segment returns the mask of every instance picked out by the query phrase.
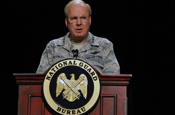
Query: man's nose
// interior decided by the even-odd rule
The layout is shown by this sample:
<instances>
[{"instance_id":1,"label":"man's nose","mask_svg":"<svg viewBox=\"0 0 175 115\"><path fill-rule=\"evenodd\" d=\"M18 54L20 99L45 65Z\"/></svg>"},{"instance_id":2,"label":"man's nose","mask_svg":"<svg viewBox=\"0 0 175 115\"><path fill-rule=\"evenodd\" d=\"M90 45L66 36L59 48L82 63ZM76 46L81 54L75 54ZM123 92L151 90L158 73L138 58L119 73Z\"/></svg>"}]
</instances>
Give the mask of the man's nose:
<instances>
[{"instance_id":1,"label":"man's nose","mask_svg":"<svg viewBox=\"0 0 175 115\"><path fill-rule=\"evenodd\" d=\"M81 25L81 23L82 23L80 18L78 18L76 23L78 24L76 25Z\"/></svg>"}]
</instances>

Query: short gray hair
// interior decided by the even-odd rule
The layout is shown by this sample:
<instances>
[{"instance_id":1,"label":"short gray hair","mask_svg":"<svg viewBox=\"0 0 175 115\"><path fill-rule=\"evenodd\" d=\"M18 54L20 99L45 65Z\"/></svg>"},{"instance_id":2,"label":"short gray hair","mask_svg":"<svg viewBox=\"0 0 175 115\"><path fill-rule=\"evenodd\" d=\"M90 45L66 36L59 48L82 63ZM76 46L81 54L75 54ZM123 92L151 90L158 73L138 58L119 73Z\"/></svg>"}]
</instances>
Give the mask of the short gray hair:
<instances>
[{"instance_id":1,"label":"short gray hair","mask_svg":"<svg viewBox=\"0 0 175 115\"><path fill-rule=\"evenodd\" d=\"M68 17L68 9L70 5L76 4L80 4L84 5L88 8L89 12L89 16L93 15L92 14L92 11L90 5L86 3L82 0L73 0L71 1L66 5L64 9L65 17Z\"/></svg>"}]
</instances>

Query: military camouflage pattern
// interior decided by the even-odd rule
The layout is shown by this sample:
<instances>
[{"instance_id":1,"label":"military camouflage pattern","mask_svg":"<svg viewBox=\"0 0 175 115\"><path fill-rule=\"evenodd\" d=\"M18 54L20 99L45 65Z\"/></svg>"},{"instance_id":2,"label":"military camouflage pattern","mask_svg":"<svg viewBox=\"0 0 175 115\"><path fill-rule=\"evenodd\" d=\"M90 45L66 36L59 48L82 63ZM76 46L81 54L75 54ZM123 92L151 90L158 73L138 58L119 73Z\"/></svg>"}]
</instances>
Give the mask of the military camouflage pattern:
<instances>
[{"instance_id":1,"label":"military camouflage pattern","mask_svg":"<svg viewBox=\"0 0 175 115\"><path fill-rule=\"evenodd\" d=\"M105 38L98 37L93 35L89 32L87 40L79 50L78 56L77 59L81 59L96 67L102 74L120 74L120 69L119 64L115 56L113 48L113 44L108 40ZM55 39L49 42L46 47L42 55L39 66L36 73L42 73L46 71L50 67L57 62L64 59L69 58L73 58L73 54L72 51L74 48L68 36L69 36L69 34L68 32L65 36L57 39Z\"/></svg>"}]
</instances>

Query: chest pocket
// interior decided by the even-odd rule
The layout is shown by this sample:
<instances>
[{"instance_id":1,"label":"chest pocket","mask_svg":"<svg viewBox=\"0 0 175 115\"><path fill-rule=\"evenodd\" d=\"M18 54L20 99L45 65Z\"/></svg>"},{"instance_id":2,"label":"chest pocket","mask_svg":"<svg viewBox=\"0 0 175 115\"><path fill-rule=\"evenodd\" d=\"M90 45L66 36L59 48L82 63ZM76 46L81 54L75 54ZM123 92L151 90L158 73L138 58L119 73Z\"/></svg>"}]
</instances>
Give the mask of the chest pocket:
<instances>
[{"instance_id":1,"label":"chest pocket","mask_svg":"<svg viewBox=\"0 0 175 115\"><path fill-rule=\"evenodd\" d=\"M100 53L102 51L91 51L90 54L94 55Z\"/></svg>"},{"instance_id":2,"label":"chest pocket","mask_svg":"<svg viewBox=\"0 0 175 115\"><path fill-rule=\"evenodd\" d=\"M58 62L59 61L64 59L69 58L69 52L63 48L61 47L57 47L59 48L55 49L55 51L53 55L54 55L53 58L54 63Z\"/></svg>"},{"instance_id":3,"label":"chest pocket","mask_svg":"<svg viewBox=\"0 0 175 115\"><path fill-rule=\"evenodd\" d=\"M95 47L97 48L94 48L90 50L88 50L85 56L85 58L91 65L101 67L99 68L103 68L104 58L102 51L99 47Z\"/></svg>"}]
</instances>

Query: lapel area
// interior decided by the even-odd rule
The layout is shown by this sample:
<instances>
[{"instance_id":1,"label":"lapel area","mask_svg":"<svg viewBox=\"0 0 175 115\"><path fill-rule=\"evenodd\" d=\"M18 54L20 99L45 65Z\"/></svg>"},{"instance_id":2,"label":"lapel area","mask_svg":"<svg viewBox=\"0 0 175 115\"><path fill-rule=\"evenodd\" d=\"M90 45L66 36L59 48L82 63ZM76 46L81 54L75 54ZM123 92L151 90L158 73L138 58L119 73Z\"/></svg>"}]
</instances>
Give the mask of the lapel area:
<instances>
[{"instance_id":1,"label":"lapel area","mask_svg":"<svg viewBox=\"0 0 175 115\"><path fill-rule=\"evenodd\" d=\"M70 41L68 35L69 37L69 31L63 38L57 45L57 46L61 46L61 47L69 52L72 52L73 47L74 47Z\"/></svg>"},{"instance_id":2,"label":"lapel area","mask_svg":"<svg viewBox=\"0 0 175 115\"><path fill-rule=\"evenodd\" d=\"M93 45L94 46L97 46L98 48L99 45L97 41L95 40L95 36L93 36L89 31L88 37L86 41L82 47L80 48L79 53L86 52L86 51L91 49Z\"/></svg>"}]
</instances>

